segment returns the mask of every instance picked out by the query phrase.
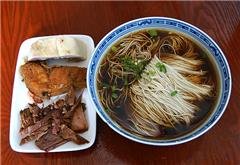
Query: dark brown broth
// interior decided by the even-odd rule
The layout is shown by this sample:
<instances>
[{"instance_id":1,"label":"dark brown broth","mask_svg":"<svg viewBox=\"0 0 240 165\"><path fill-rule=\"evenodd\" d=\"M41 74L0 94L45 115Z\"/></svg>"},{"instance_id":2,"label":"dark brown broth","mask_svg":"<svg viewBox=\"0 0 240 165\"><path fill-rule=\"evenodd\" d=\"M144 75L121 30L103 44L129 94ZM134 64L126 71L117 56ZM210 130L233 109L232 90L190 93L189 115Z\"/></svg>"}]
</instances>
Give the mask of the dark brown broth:
<instances>
[{"instance_id":1,"label":"dark brown broth","mask_svg":"<svg viewBox=\"0 0 240 165\"><path fill-rule=\"evenodd\" d=\"M184 37L191 41L191 42L194 46L195 52L199 52L197 53L200 54L199 58L202 58L205 62L206 63L202 66L203 70L207 70L213 82L214 86L214 97L210 98L206 98L202 101L197 103L197 104L200 109L201 110L195 113L195 117L191 124L189 126L187 125L181 124L175 125L175 128L165 128L163 129L164 133L164 135L160 135L159 137L149 137L147 138L160 139L169 139L176 138L182 135L192 131L198 127L200 125L206 121L206 120L211 114L217 101L219 87L216 69L215 70L214 66L211 61L208 57L210 56L208 52L201 47L200 44L198 44L191 39L179 33L169 32L171 31L156 30L158 31L158 35L161 39L165 36L169 35L169 33L179 35ZM120 126L125 129L131 132L128 128L133 125L129 122L128 117L128 110L129 104L127 100L124 104L115 106L113 109L117 118L113 115L107 111L112 119L119 123ZM108 84L109 84L109 78L106 72L107 67L110 67L106 64L105 68L99 68L101 72L104 75L102 79L98 74L98 79L100 79L101 84L97 83L98 90L99 89L101 89L103 83ZM101 63L102 64L106 62L106 57L112 54L112 50L110 49L109 49L102 60ZM120 40L113 46L118 46L120 43L121 38ZM141 136L143 135L138 135Z\"/></svg>"}]
</instances>

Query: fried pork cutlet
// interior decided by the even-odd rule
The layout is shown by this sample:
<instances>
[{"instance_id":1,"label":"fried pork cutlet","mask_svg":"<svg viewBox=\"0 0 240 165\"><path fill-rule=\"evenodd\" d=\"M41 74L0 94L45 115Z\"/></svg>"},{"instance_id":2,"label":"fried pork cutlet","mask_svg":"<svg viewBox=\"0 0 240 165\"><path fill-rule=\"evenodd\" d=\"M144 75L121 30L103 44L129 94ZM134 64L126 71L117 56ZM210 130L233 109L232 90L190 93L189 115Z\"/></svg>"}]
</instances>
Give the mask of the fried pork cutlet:
<instances>
[{"instance_id":1,"label":"fried pork cutlet","mask_svg":"<svg viewBox=\"0 0 240 165\"><path fill-rule=\"evenodd\" d=\"M29 90L33 95L38 97L42 99L61 94L65 93L70 90L71 87L78 89L86 87L86 68L72 67L65 66L61 66L49 68L40 64L41 63L35 62L27 62L27 63L21 66L20 71L26 85Z\"/></svg>"}]
</instances>

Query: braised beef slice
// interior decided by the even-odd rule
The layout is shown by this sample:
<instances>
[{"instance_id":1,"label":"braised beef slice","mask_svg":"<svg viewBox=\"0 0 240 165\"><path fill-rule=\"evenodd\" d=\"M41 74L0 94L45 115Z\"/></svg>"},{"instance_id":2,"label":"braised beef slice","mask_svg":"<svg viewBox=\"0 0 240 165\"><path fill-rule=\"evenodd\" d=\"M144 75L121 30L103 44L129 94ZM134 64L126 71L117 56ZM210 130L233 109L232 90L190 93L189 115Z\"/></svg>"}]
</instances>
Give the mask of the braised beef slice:
<instances>
[{"instance_id":1,"label":"braised beef slice","mask_svg":"<svg viewBox=\"0 0 240 165\"><path fill-rule=\"evenodd\" d=\"M76 106L77 108L80 103L81 103L83 90L81 90L80 94L77 100L76 101L72 107L71 105L71 109L64 114L63 118L66 118L64 119L68 118L72 118L74 111L76 108Z\"/></svg>"},{"instance_id":2,"label":"braised beef slice","mask_svg":"<svg viewBox=\"0 0 240 165\"><path fill-rule=\"evenodd\" d=\"M48 114L42 119L38 121L33 125L28 126L28 127L21 130L20 131L21 137L24 138L28 136L31 136L32 133L37 130L44 126L49 125L51 124L51 120L50 120L52 116L50 112L49 114Z\"/></svg>"},{"instance_id":3,"label":"braised beef slice","mask_svg":"<svg viewBox=\"0 0 240 165\"><path fill-rule=\"evenodd\" d=\"M25 109L20 111L21 125L21 129L23 129L33 124L34 124L34 122L32 116L32 115L29 108L27 108Z\"/></svg>"},{"instance_id":4,"label":"braised beef slice","mask_svg":"<svg viewBox=\"0 0 240 165\"><path fill-rule=\"evenodd\" d=\"M36 136L34 135L30 136L28 136L22 139L21 138L20 145L22 145L35 139L36 139Z\"/></svg>"},{"instance_id":5,"label":"braised beef slice","mask_svg":"<svg viewBox=\"0 0 240 165\"><path fill-rule=\"evenodd\" d=\"M41 110L36 104L29 104L29 106L30 112L31 112L33 117L34 117L38 116Z\"/></svg>"},{"instance_id":6,"label":"braised beef slice","mask_svg":"<svg viewBox=\"0 0 240 165\"><path fill-rule=\"evenodd\" d=\"M38 139L45 134L46 134L50 126L50 124L45 126L44 126L35 131L31 133L31 135L26 137L22 139L21 140L20 145L22 145L28 142L33 140Z\"/></svg>"},{"instance_id":7,"label":"braised beef slice","mask_svg":"<svg viewBox=\"0 0 240 165\"><path fill-rule=\"evenodd\" d=\"M65 139L71 140L77 144L84 144L89 142L84 138L80 136L68 127L66 125L62 124L61 127L61 136Z\"/></svg>"},{"instance_id":8,"label":"braised beef slice","mask_svg":"<svg viewBox=\"0 0 240 165\"><path fill-rule=\"evenodd\" d=\"M29 108L33 118L34 123L35 123L41 119L41 109L35 104L29 104Z\"/></svg>"},{"instance_id":9,"label":"braised beef slice","mask_svg":"<svg viewBox=\"0 0 240 165\"><path fill-rule=\"evenodd\" d=\"M58 134L59 130L60 132L60 129L61 119L62 121L61 116L61 110L54 110L54 112L52 114L52 120L53 118L52 123L52 133L54 134Z\"/></svg>"},{"instance_id":10,"label":"braised beef slice","mask_svg":"<svg viewBox=\"0 0 240 165\"><path fill-rule=\"evenodd\" d=\"M41 113L42 113L43 116L45 116L49 113L54 109L54 106L50 104L51 105L46 106L48 107L43 108Z\"/></svg>"},{"instance_id":11,"label":"braised beef slice","mask_svg":"<svg viewBox=\"0 0 240 165\"><path fill-rule=\"evenodd\" d=\"M51 150L56 148L61 145L64 144L70 140L64 139L59 135L52 134L52 130L50 128L47 133L42 136L37 140L35 142L36 146L37 146L42 150L46 151L47 152Z\"/></svg>"},{"instance_id":12,"label":"braised beef slice","mask_svg":"<svg viewBox=\"0 0 240 165\"><path fill-rule=\"evenodd\" d=\"M88 124L86 119L85 116L83 109L84 104L79 104L74 111L71 124L71 129L76 132L80 132L78 133L86 131L88 128Z\"/></svg>"}]
</instances>

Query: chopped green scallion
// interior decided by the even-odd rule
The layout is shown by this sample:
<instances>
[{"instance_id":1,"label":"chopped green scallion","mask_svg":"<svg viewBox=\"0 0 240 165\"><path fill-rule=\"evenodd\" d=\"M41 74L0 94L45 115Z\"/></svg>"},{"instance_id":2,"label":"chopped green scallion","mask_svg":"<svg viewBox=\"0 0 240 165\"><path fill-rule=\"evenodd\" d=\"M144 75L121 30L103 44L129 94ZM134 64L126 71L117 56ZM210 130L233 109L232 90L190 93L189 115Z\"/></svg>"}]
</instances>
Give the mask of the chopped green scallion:
<instances>
[{"instance_id":1,"label":"chopped green scallion","mask_svg":"<svg viewBox=\"0 0 240 165\"><path fill-rule=\"evenodd\" d=\"M120 59L122 64L123 64L123 67L125 71L134 73L135 77L136 79L137 77L137 79L141 77L142 76L140 76L145 67L145 66L147 63L147 61L143 60L135 60L128 56L124 56L126 57L123 57Z\"/></svg>"},{"instance_id":2,"label":"chopped green scallion","mask_svg":"<svg viewBox=\"0 0 240 165\"><path fill-rule=\"evenodd\" d=\"M167 70L164 64L161 64L159 61L158 64L157 62L155 66L159 69L160 72L166 73L167 71Z\"/></svg>"},{"instance_id":3,"label":"chopped green scallion","mask_svg":"<svg viewBox=\"0 0 240 165\"><path fill-rule=\"evenodd\" d=\"M178 92L176 90L172 92L171 91L171 96L175 96Z\"/></svg>"},{"instance_id":4,"label":"chopped green scallion","mask_svg":"<svg viewBox=\"0 0 240 165\"><path fill-rule=\"evenodd\" d=\"M156 30L154 29L149 29L151 30L147 30L147 33L152 37L156 37L158 34Z\"/></svg>"},{"instance_id":5,"label":"chopped green scallion","mask_svg":"<svg viewBox=\"0 0 240 165\"><path fill-rule=\"evenodd\" d=\"M117 47L113 46L112 45L111 49L114 53L115 52L117 51Z\"/></svg>"},{"instance_id":6,"label":"chopped green scallion","mask_svg":"<svg viewBox=\"0 0 240 165\"><path fill-rule=\"evenodd\" d=\"M156 71L152 70L150 70L149 73L149 75L154 76L156 73Z\"/></svg>"}]
</instances>

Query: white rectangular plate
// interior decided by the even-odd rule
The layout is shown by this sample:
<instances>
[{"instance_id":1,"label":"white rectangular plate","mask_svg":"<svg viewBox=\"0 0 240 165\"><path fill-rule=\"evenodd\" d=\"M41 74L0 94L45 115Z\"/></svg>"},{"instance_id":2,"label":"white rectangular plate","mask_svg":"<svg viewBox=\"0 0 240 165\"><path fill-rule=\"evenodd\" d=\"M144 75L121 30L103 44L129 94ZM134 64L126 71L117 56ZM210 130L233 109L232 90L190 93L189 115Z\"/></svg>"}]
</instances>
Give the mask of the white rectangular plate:
<instances>
[{"instance_id":1,"label":"white rectangular plate","mask_svg":"<svg viewBox=\"0 0 240 165\"><path fill-rule=\"evenodd\" d=\"M22 80L19 70L21 65L25 63L26 58L30 52L30 48L33 43L39 39L50 37L54 36L46 36L42 37L31 38L24 41L21 45L18 56L15 75L12 98L11 114L10 123L10 145L13 150L17 152L32 153L37 153L46 152L41 150L35 145L34 141L32 141L20 146L21 137L19 133L20 127L20 110L22 110L28 106L28 104L33 102L31 98L28 93L28 89L27 89L25 84ZM86 109L85 114L89 125L89 129L85 132L80 135L89 141L89 143L81 145L78 145L72 142L69 142L56 148L56 149L49 151L52 152L61 152L81 150L86 149L93 145L96 135L96 113L88 95L87 89L85 89L83 93L82 100L86 105ZM63 36L68 36L73 37L82 41L86 44L87 48L87 60L79 62L67 62L63 60L57 60L57 63L50 63L50 65L56 65L54 64L69 66L74 66L83 67L87 68L90 57L94 49L94 42L90 36L82 35L60 35ZM50 102L56 101L60 96L56 96L51 98ZM45 107L49 102L44 102Z\"/></svg>"}]
</instances>

